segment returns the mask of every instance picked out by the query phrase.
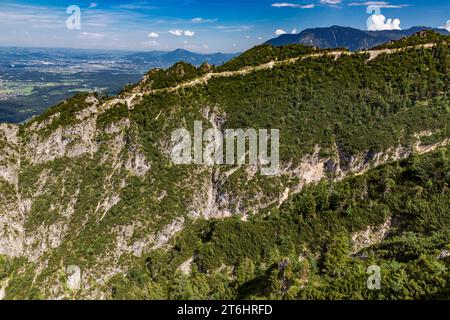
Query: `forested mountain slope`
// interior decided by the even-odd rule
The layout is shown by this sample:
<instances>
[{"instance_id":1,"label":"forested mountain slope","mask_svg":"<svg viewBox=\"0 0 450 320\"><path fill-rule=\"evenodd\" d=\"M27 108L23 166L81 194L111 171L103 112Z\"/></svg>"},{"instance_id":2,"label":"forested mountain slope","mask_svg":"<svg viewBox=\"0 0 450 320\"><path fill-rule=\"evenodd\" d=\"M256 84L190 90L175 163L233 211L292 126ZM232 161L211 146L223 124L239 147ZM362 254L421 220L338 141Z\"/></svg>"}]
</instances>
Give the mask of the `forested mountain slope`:
<instances>
[{"instance_id":1,"label":"forested mountain slope","mask_svg":"<svg viewBox=\"0 0 450 320\"><path fill-rule=\"evenodd\" d=\"M355 53L322 51L301 46L290 46L283 48L257 47L219 68L203 65L199 69L182 62L167 70L153 70L137 85L124 91L119 97L103 100L92 94L75 96L24 125L0 125L0 298L249 298L253 297L296 298L358 298L435 297L448 289L448 265L431 257L442 255L448 242L449 173L447 144L450 136L449 76L450 58L448 39L424 34L426 46L413 37L394 50ZM234 166L174 165L170 159L172 131L181 127L192 131L195 120L203 120L203 128L280 128L280 170L276 176L262 176L257 166ZM400 291L364 291L366 262L377 263L400 279ZM370 246L372 240L358 241L358 231L365 231L369 227L385 229ZM389 162L395 163L364 174L367 170ZM418 269L425 278L410 278ZM435 150L432 155L416 156ZM408 252L421 252L420 257Z\"/></svg>"}]
</instances>

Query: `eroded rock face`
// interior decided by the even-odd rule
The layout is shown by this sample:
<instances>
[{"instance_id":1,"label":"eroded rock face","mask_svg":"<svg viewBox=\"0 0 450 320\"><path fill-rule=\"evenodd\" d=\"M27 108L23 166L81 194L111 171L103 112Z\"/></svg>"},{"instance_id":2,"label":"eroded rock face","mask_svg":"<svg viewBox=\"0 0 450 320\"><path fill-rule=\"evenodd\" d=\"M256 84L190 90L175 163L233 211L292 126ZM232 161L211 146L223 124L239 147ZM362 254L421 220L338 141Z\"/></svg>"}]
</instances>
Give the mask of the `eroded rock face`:
<instances>
[{"instance_id":1,"label":"eroded rock face","mask_svg":"<svg viewBox=\"0 0 450 320\"><path fill-rule=\"evenodd\" d=\"M0 177L12 185L17 185L18 181L18 173L20 162L19 164L18 144L19 140L18 135L19 127L14 125L4 124L0 124Z\"/></svg>"},{"instance_id":2,"label":"eroded rock face","mask_svg":"<svg viewBox=\"0 0 450 320\"><path fill-rule=\"evenodd\" d=\"M211 167L206 169L208 173L201 181L203 186L194 196L192 204L188 209L193 217L216 218L223 218L238 214L245 216L249 213L258 211L272 205L280 206L290 197L300 192L306 185L316 183L323 179L332 179L338 181L351 174L362 174L373 168L383 164L407 158L414 152L414 148L406 148L402 146L393 147L383 152L364 152L358 155L346 155L336 147L334 155L326 157L320 157L320 147L316 146L314 153L305 155L297 166L290 162L281 164L278 174L270 178L286 179L292 183L282 186L277 197L268 196L261 190L243 189L231 194L226 189L227 181L237 172L244 172L246 183L250 183L257 178L257 174L260 170L260 165L253 165L241 167L237 166L229 170L223 171L216 167ZM437 146L447 145L448 141L440 142ZM248 203L247 199L252 199L253 203ZM197 174L198 180L203 178ZM431 146L429 150L435 150ZM262 180L259 184L265 184Z\"/></svg>"},{"instance_id":3,"label":"eroded rock face","mask_svg":"<svg viewBox=\"0 0 450 320\"><path fill-rule=\"evenodd\" d=\"M191 266L193 262L194 258L193 257L189 258L189 259L182 263L178 269L181 272L185 274L190 274L191 272Z\"/></svg>"},{"instance_id":4,"label":"eroded rock face","mask_svg":"<svg viewBox=\"0 0 450 320\"><path fill-rule=\"evenodd\" d=\"M182 218L177 218L163 228L156 236L155 243L152 248L152 249L156 249L163 248L174 234L182 230L184 223L184 219Z\"/></svg>"},{"instance_id":5,"label":"eroded rock face","mask_svg":"<svg viewBox=\"0 0 450 320\"><path fill-rule=\"evenodd\" d=\"M9 211L7 217L5 213L0 218L0 228L3 228L0 232L0 254L5 255L11 257L19 257L23 255L24 239L24 235L23 228L20 222L13 221L17 217L14 217L17 213Z\"/></svg>"},{"instance_id":6,"label":"eroded rock face","mask_svg":"<svg viewBox=\"0 0 450 320\"><path fill-rule=\"evenodd\" d=\"M125 165L126 169L130 172L135 176L141 177L145 175L148 171L150 168L145 156L141 151L137 150L133 150L133 151L129 156Z\"/></svg>"},{"instance_id":7,"label":"eroded rock face","mask_svg":"<svg viewBox=\"0 0 450 320\"><path fill-rule=\"evenodd\" d=\"M94 142L97 134L95 117L68 127L59 127L47 137L43 136L38 132L32 133L30 141L24 145L23 149L27 158L31 159L33 164L38 164L48 162L65 156L71 158L81 156L85 154L94 154L98 148L97 144Z\"/></svg>"},{"instance_id":8,"label":"eroded rock face","mask_svg":"<svg viewBox=\"0 0 450 320\"><path fill-rule=\"evenodd\" d=\"M0 254L12 258L24 257L35 265L36 276L48 266L48 256L58 250L90 224L92 219L100 222L121 199L121 191L128 186L131 176L143 178L151 166L137 140L127 138L125 132L132 124L128 118L120 119L105 126L98 125L98 116L104 108L94 96L87 96L88 107L75 114L76 121L68 125L56 127L50 130L49 126L60 117L60 113L55 113L45 120L35 122L23 128L23 133L19 134L20 126L0 124ZM81 159L101 159L97 162L108 173L103 178L101 196L96 201L96 209L91 212L80 212L80 198L86 185L85 179L79 169L71 166L71 161L77 161ZM82 281L91 282L115 275L105 269L103 273L86 272L86 279L80 279L78 272L68 276L66 285L71 290L79 290ZM118 259L124 254L139 255L153 245L154 241L130 240L129 251L119 246ZM52 273L48 279L49 297L66 298L63 285L58 274ZM67 165L61 171L54 171L53 166L56 160ZM112 265L112 258L105 256L97 258ZM8 285L2 283L0 290L3 296ZM116 272L123 272L121 268L115 268ZM79 215L85 215L80 221ZM29 177L30 172L34 178Z\"/></svg>"},{"instance_id":9,"label":"eroded rock face","mask_svg":"<svg viewBox=\"0 0 450 320\"><path fill-rule=\"evenodd\" d=\"M0 300L3 300L6 294L5 293L5 289L7 288L9 281L7 280L5 281L0 282Z\"/></svg>"},{"instance_id":10,"label":"eroded rock face","mask_svg":"<svg viewBox=\"0 0 450 320\"><path fill-rule=\"evenodd\" d=\"M449 257L450 257L450 250L443 250L439 253L438 258L439 259L445 259Z\"/></svg>"},{"instance_id":11,"label":"eroded rock face","mask_svg":"<svg viewBox=\"0 0 450 320\"><path fill-rule=\"evenodd\" d=\"M127 116L104 123L98 120L101 115L123 103L132 108L135 103L135 95L102 103L90 95L86 101L88 106L75 114L75 122L49 130L62 115L57 113L42 121L37 121L25 128L22 136L18 126L0 124L0 253L9 257L22 257L35 264L36 277L48 270L49 264L54 263L52 271L42 286L50 288L47 296L53 298L66 298L65 285L71 290L79 290L83 298L108 298L100 288L114 275L127 272L127 258L138 257L152 250L170 248L170 241L177 232L181 231L189 220L221 218L237 215L245 216L272 205L279 206L307 185L328 178L339 180L350 174L360 174L380 164L405 158L415 151L426 152L434 146L409 148L400 145L379 153L368 152L349 156L337 147L322 157L320 145L297 161L281 164L278 174L272 177L260 177L260 166L199 166L173 170L169 155L170 145L167 141L156 141L151 147L159 151L160 163L152 162L138 135L137 124ZM353 235L354 252L383 240L392 224L389 219L384 225L369 228ZM201 113L213 128L221 130L227 116L217 107L205 107ZM192 262L190 258L180 268L181 272L188 273ZM7 289L7 284L0 284L0 297ZM267 191L266 185L276 186L277 192ZM99 169L89 171L92 176L84 175L87 167ZM163 178L153 173L157 170L165 174ZM71 265L76 266L68 271L64 266ZM62 275L67 275L67 281L61 282ZM160 114L155 118L165 121ZM240 183L233 181L237 175ZM122 204L121 210L114 210ZM178 191L190 189L184 193Z\"/></svg>"},{"instance_id":12,"label":"eroded rock face","mask_svg":"<svg viewBox=\"0 0 450 320\"><path fill-rule=\"evenodd\" d=\"M352 242L352 253L357 253L363 249L382 242L388 234L392 226L392 219L390 216L386 221L386 222L380 225L376 226L369 226L364 230L357 232L353 233L351 238Z\"/></svg>"},{"instance_id":13,"label":"eroded rock face","mask_svg":"<svg viewBox=\"0 0 450 320\"><path fill-rule=\"evenodd\" d=\"M18 193L18 189L20 165L20 148L18 135L19 127L14 125L4 124L0 124L0 254L18 258L23 252L23 216L20 203L20 196Z\"/></svg>"},{"instance_id":14,"label":"eroded rock face","mask_svg":"<svg viewBox=\"0 0 450 320\"><path fill-rule=\"evenodd\" d=\"M71 265L66 268L66 272L68 276L67 279L67 285L70 290L78 290L81 288L82 280L82 276L80 267L75 265Z\"/></svg>"}]
</instances>

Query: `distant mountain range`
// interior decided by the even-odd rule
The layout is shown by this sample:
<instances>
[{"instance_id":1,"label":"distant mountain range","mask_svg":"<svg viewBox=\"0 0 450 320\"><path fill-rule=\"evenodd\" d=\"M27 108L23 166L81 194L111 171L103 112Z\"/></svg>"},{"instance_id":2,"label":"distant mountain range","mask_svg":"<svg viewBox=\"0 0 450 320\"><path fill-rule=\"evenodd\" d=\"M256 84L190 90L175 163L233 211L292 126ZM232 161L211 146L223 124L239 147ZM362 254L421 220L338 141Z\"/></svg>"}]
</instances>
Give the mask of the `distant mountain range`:
<instances>
[{"instance_id":1,"label":"distant mountain range","mask_svg":"<svg viewBox=\"0 0 450 320\"><path fill-rule=\"evenodd\" d=\"M404 37L409 36L424 30L433 30L439 33L446 35L450 34L447 30L427 27L422 26L418 26L403 30L371 31L361 30L349 27L331 26L332 27L306 29L298 34L285 34L273 39L267 41L266 44L270 44L275 46L279 46L291 44L301 44L323 48L346 48L352 51L368 49L393 40L398 40Z\"/></svg>"},{"instance_id":2,"label":"distant mountain range","mask_svg":"<svg viewBox=\"0 0 450 320\"><path fill-rule=\"evenodd\" d=\"M204 62L218 66L237 55L220 53L208 54L195 53L181 49L168 52L164 51L136 52L75 49L49 48L32 48L0 47L0 122L21 122L34 115L40 114L48 107L72 96L77 92L96 91L114 95L121 91L126 84L139 82L145 73L154 68L168 68L178 62L183 61L198 66Z\"/></svg>"},{"instance_id":3,"label":"distant mountain range","mask_svg":"<svg viewBox=\"0 0 450 320\"><path fill-rule=\"evenodd\" d=\"M129 59L139 65L145 65L148 70L154 67L166 68L171 66L177 62L182 61L198 66L205 62L206 62L212 65L221 65L225 62L238 55L240 53L233 53L229 54L223 53L218 53L206 54L196 53L182 49L178 49L168 52L162 51L140 52L128 55Z\"/></svg>"}]
</instances>

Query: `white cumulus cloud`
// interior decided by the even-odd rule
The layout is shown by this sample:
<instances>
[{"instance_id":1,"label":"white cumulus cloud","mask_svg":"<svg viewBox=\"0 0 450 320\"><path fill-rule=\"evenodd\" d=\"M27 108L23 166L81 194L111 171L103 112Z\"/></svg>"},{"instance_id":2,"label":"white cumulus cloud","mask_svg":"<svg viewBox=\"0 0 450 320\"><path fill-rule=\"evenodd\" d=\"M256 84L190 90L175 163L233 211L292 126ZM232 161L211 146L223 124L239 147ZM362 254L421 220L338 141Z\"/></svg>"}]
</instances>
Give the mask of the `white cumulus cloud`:
<instances>
[{"instance_id":1,"label":"white cumulus cloud","mask_svg":"<svg viewBox=\"0 0 450 320\"><path fill-rule=\"evenodd\" d=\"M101 33L95 33L85 32L81 32L78 36L79 39L89 39L96 40L103 39L105 36L105 34Z\"/></svg>"},{"instance_id":2,"label":"white cumulus cloud","mask_svg":"<svg viewBox=\"0 0 450 320\"><path fill-rule=\"evenodd\" d=\"M175 30L170 30L169 33L175 36L183 36L183 35L188 37L192 37L196 34L195 33L194 31L178 29L173 29Z\"/></svg>"},{"instance_id":3,"label":"white cumulus cloud","mask_svg":"<svg viewBox=\"0 0 450 320\"><path fill-rule=\"evenodd\" d=\"M407 7L410 5L408 4L392 4L388 2L384 1L368 1L364 2L354 2L348 3L348 6L371 6L381 8L387 8L394 9Z\"/></svg>"},{"instance_id":4,"label":"white cumulus cloud","mask_svg":"<svg viewBox=\"0 0 450 320\"><path fill-rule=\"evenodd\" d=\"M179 29L174 29L176 30L170 30L169 33L175 36L182 36L183 34L183 30Z\"/></svg>"},{"instance_id":5,"label":"white cumulus cloud","mask_svg":"<svg viewBox=\"0 0 450 320\"><path fill-rule=\"evenodd\" d=\"M276 36L277 35L281 35L286 34L286 31L282 29L278 29L274 32Z\"/></svg>"},{"instance_id":6,"label":"white cumulus cloud","mask_svg":"<svg viewBox=\"0 0 450 320\"><path fill-rule=\"evenodd\" d=\"M440 28L445 29L450 32L450 20L448 20L445 25Z\"/></svg>"},{"instance_id":7,"label":"white cumulus cloud","mask_svg":"<svg viewBox=\"0 0 450 320\"><path fill-rule=\"evenodd\" d=\"M278 8L288 7L286 8L294 8L307 9L311 9L315 7L315 5L313 4L303 5L292 3L274 3L270 6Z\"/></svg>"},{"instance_id":8,"label":"white cumulus cloud","mask_svg":"<svg viewBox=\"0 0 450 320\"><path fill-rule=\"evenodd\" d=\"M367 26L369 31L373 31L392 30L401 30L400 26L400 22L401 23L399 19L386 19L385 15L379 14L372 14L374 15L370 16L367 22Z\"/></svg>"},{"instance_id":9,"label":"white cumulus cloud","mask_svg":"<svg viewBox=\"0 0 450 320\"><path fill-rule=\"evenodd\" d=\"M341 3L343 1L341 0L320 0L320 3L326 5L336 5Z\"/></svg>"},{"instance_id":10,"label":"white cumulus cloud","mask_svg":"<svg viewBox=\"0 0 450 320\"><path fill-rule=\"evenodd\" d=\"M196 23L213 23L217 21L218 20L217 18L213 19L209 19L200 17L196 17L196 18L191 19L191 22Z\"/></svg>"},{"instance_id":11,"label":"white cumulus cloud","mask_svg":"<svg viewBox=\"0 0 450 320\"><path fill-rule=\"evenodd\" d=\"M158 38L159 36L159 34L155 32L150 32L148 35L149 38Z\"/></svg>"}]
</instances>

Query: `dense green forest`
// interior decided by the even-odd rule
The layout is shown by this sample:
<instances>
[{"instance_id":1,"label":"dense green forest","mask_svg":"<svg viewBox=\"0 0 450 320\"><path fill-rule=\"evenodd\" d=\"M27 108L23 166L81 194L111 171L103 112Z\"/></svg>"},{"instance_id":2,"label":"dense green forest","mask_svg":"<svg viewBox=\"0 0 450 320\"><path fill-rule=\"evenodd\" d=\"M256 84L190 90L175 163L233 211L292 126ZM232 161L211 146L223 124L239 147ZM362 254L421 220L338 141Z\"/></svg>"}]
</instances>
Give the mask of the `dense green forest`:
<instances>
[{"instance_id":1,"label":"dense green forest","mask_svg":"<svg viewBox=\"0 0 450 320\"><path fill-rule=\"evenodd\" d=\"M253 66L263 64L271 61L284 60L308 54L332 51L328 49L324 50L313 47L301 45L289 45L277 47L270 45L259 45L234 58L217 68L218 71L229 71L238 70L247 66Z\"/></svg>"},{"instance_id":2,"label":"dense green forest","mask_svg":"<svg viewBox=\"0 0 450 320\"><path fill-rule=\"evenodd\" d=\"M437 258L442 251L449 249L450 237L449 149L443 149L429 156L413 157L405 161L385 166L361 176L334 183L326 181L310 187L281 207L252 216L247 223L238 217L219 221L197 221L188 227L174 240L172 250L156 250L125 277L117 276L111 283L114 298L177 298L200 299L251 298L326 299L420 299L447 297L450 284L449 260ZM413 143L414 133L429 130L434 133L422 139L424 143L434 143L448 137L450 132L449 86L450 82L448 44L442 43L431 49L409 49L407 53L384 55L368 63L365 55L361 54L336 60L326 57L305 60L294 64L233 79L216 79L204 87L185 89L176 94L160 94L147 97L142 105L135 110L135 120L141 124L144 146L158 137L143 128L159 126L153 119L168 100L173 105L184 106L177 115L182 119L194 119L199 105L219 105L228 116L225 127L283 128L281 142L281 156L285 160L299 159L317 144L326 148L336 143L347 155L367 150L380 151L393 145ZM390 217L394 221L388 237L380 243L352 254L351 234L368 226L382 224ZM254 49L224 65L221 70L235 70L256 60L263 63L278 55L271 47L263 46ZM381 267L382 290L368 290L366 268L374 264ZM192 271L188 276L177 270L181 263L193 256Z\"/></svg>"},{"instance_id":3,"label":"dense green forest","mask_svg":"<svg viewBox=\"0 0 450 320\"><path fill-rule=\"evenodd\" d=\"M111 111L102 118L116 118L131 116L138 122L144 145L152 145L147 138L149 133L154 141L159 136L157 128L168 125L154 120L160 112L171 120L175 126L183 119L193 119L193 115L199 116L203 106L219 107L227 116L225 128L277 128L284 130L281 139L281 158L286 161L300 159L304 154L313 152L315 146L320 145L324 150L336 144L348 154L352 154L367 150L375 152L384 150L392 145L412 143L417 132L431 131L432 135L426 138L429 143L439 141L448 136L450 129L449 95L450 75L450 51L447 36L443 36L428 31L423 35L416 35L400 41L402 46L435 42L436 46L432 48L410 48L404 53L384 54L371 61L367 61L368 56L363 53L337 58L325 56L312 58L270 69L231 78L216 78L209 81L207 86L200 85L170 93L160 92L146 96L130 115L126 107ZM280 60L305 54L329 51L298 45L276 47L261 45L246 52L218 68L206 65L196 68L189 64L181 62L166 70L154 69L148 73L148 79L139 86L154 89L169 87L196 78L210 71L229 71L274 60ZM81 94L49 110L32 122L39 121L64 109L61 117L50 128L75 122L74 114L85 106L81 99L87 96ZM175 115L167 105L177 106L179 112Z\"/></svg>"},{"instance_id":4,"label":"dense green forest","mask_svg":"<svg viewBox=\"0 0 450 320\"><path fill-rule=\"evenodd\" d=\"M36 260L0 257L0 287L7 283L6 298L79 298L102 297L148 299L428 299L449 297L450 205L450 147L445 147L425 155L416 155L418 149L428 150L450 137L450 54L448 41L437 40L435 47L406 49L369 60L369 53L358 53L337 57L319 55L232 77L215 77L204 83L170 92L163 90L146 94L131 106L121 100L113 106L111 99L81 93L19 127L15 154L4 142L0 147L12 154L10 163L20 162L17 187L1 179L1 209L12 213L22 200L28 207L21 228L34 238L24 245ZM175 165L169 159L171 131L182 127L192 131L194 121L203 120L204 128L212 126L211 119L223 130L229 128L280 129L280 157L284 172L270 177L247 173L247 167ZM300 46L277 47L258 46L219 68L207 65L197 68L182 62L167 70L152 70L145 81L123 91L123 98L135 90L162 88L193 79L211 71L227 71L322 50ZM306 186L302 184L305 174L295 170L310 158L324 167L320 182ZM67 290L65 268L69 265L79 266L85 278L81 290ZM369 291L367 284L369 266L380 266L381 289ZM215 212L204 213L207 200L233 217L214 220ZM401 159L412 153L408 159L382 166L357 176L351 174L386 162L394 155ZM355 236L366 230L369 235L381 228L387 231L366 243ZM292 194L284 202L279 199L287 189L301 191ZM92 100L99 106L83 117L79 114L92 107ZM161 233L166 242L154 250ZM217 198L207 198L210 188L217 192ZM364 167L351 161L358 158ZM147 169L136 174L136 167ZM10 218L20 220L22 214Z\"/></svg>"},{"instance_id":5,"label":"dense green forest","mask_svg":"<svg viewBox=\"0 0 450 320\"><path fill-rule=\"evenodd\" d=\"M443 148L429 155L412 157L403 161L383 166L360 176L348 178L341 182L322 182L308 188L279 208L272 209L263 214L250 217L248 221L242 221L240 217L209 221L198 221L183 230L173 241L171 251L157 250L145 258L124 277L118 276L110 282L114 298L161 299L232 299L237 298L256 299L415 299L449 298L450 274L450 148ZM353 253L351 237L352 233L364 229L369 225L382 225L389 217L393 221L387 236L379 242ZM369 275L366 271L370 265L379 265L381 272L381 286L379 290L369 290L366 285ZM193 261L190 274L186 274L177 269L181 263L191 257Z\"/></svg>"},{"instance_id":6,"label":"dense green forest","mask_svg":"<svg viewBox=\"0 0 450 320\"><path fill-rule=\"evenodd\" d=\"M159 89L171 87L176 85L198 77L210 71L210 67L206 63L199 67L198 68L188 63L183 62L179 62L174 65L166 70L162 69L154 69L146 74L147 79L147 83L149 84L151 89Z\"/></svg>"},{"instance_id":7,"label":"dense green forest","mask_svg":"<svg viewBox=\"0 0 450 320\"><path fill-rule=\"evenodd\" d=\"M427 130L433 133L429 140L438 141L449 134L450 114L449 110L450 55L447 43L431 49L409 49L407 53L385 54L368 63L365 53L342 57L336 60L326 56L299 61L270 70L265 70L233 78L219 78L209 81L207 86L198 86L181 90L176 93L160 93L146 96L142 104L135 108L133 116L140 125L142 137L159 135L154 128L159 128L162 122L154 120L160 112L176 124L183 119L190 119L204 106L218 106L227 116L224 126L228 128L278 128L282 130L280 155L283 160L299 161L304 154L313 152L316 144L328 150L336 144L349 155L368 150L375 152L384 150L394 145L411 143L415 138L415 133ZM166 108L167 104L175 105L179 109L177 115ZM150 144L147 139L144 144Z\"/></svg>"},{"instance_id":8,"label":"dense green forest","mask_svg":"<svg viewBox=\"0 0 450 320\"><path fill-rule=\"evenodd\" d=\"M376 47L375 49L391 49L422 45L426 44L435 43L441 43L448 42L448 36L442 35L438 33L431 30L423 31L418 33L411 36L405 37L399 40L390 42Z\"/></svg>"}]
</instances>

